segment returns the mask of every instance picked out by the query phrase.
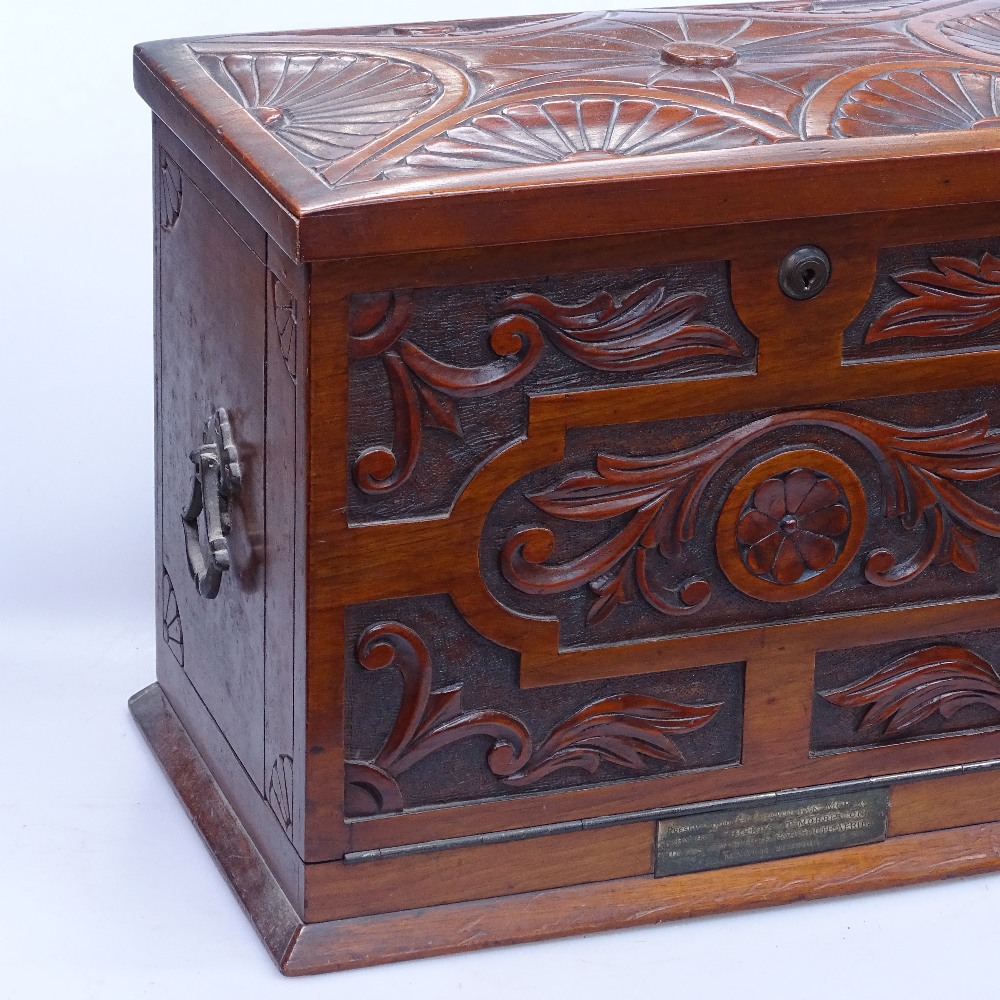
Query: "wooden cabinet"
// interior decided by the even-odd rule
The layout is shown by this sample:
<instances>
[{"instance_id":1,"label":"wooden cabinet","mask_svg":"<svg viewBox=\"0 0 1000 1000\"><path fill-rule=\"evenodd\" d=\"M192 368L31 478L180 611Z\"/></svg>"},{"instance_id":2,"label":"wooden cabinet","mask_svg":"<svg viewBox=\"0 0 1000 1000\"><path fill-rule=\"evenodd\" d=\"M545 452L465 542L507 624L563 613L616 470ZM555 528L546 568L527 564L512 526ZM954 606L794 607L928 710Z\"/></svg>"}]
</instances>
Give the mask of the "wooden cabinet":
<instances>
[{"instance_id":1,"label":"wooden cabinet","mask_svg":"<svg viewBox=\"0 0 1000 1000\"><path fill-rule=\"evenodd\" d=\"M295 974L984 870L1000 859L1000 408L1000 22L987 4L817 5L609 13L154 43L136 48L136 86L153 108L157 260L157 482L162 631L156 684L133 699L133 711L281 968Z\"/></svg>"}]
</instances>

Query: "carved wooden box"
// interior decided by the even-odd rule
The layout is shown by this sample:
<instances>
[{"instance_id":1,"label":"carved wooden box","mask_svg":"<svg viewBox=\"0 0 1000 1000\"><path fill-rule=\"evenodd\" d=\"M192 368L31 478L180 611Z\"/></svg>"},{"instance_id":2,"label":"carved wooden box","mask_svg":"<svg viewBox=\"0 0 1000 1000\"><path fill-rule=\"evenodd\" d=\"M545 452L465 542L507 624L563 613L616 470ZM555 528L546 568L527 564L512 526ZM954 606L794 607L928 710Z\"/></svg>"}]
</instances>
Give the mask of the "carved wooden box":
<instances>
[{"instance_id":1,"label":"carved wooden box","mask_svg":"<svg viewBox=\"0 0 1000 1000\"><path fill-rule=\"evenodd\" d=\"M332 969L985 870L1000 862L1000 168L1000 8L987 2L837 3L596 14L150 43L136 48L136 85L154 111L159 612L158 684L135 696L133 711L283 972Z\"/></svg>"}]
</instances>

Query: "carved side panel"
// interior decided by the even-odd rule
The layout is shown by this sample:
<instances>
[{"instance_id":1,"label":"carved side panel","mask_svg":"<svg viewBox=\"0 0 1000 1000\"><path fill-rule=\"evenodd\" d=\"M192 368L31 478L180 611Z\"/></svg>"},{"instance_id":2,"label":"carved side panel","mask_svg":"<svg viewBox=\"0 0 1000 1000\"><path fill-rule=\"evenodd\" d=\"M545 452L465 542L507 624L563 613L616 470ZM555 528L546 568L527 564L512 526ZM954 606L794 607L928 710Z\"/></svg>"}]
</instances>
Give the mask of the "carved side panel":
<instances>
[{"instance_id":1,"label":"carved side panel","mask_svg":"<svg viewBox=\"0 0 1000 1000\"><path fill-rule=\"evenodd\" d=\"M521 690L517 682L517 653L486 641L463 621L447 596L362 604L348 609L346 680L347 815L356 817L419 807L493 798L737 764L742 753L743 665L734 663L689 670Z\"/></svg>"},{"instance_id":2,"label":"carved side panel","mask_svg":"<svg viewBox=\"0 0 1000 1000\"><path fill-rule=\"evenodd\" d=\"M813 752L826 753L954 734L1000 729L1000 635L993 631L895 642L867 648L820 652L816 660L816 684L810 745Z\"/></svg>"},{"instance_id":3,"label":"carved side panel","mask_svg":"<svg viewBox=\"0 0 1000 1000\"><path fill-rule=\"evenodd\" d=\"M529 394L754 371L756 341L740 322L731 304L725 262L655 269L603 272L444 289L434 288L354 295L350 304L350 323L349 514L353 524L444 514L479 465L524 434Z\"/></svg>"},{"instance_id":4,"label":"carved side panel","mask_svg":"<svg viewBox=\"0 0 1000 1000\"><path fill-rule=\"evenodd\" d=\"M500 495L487 520L479 549L484 578L498 600L516 614L556 618L563 648L577 648L847 612L921 604L997 593L1000 542L1000 392L995 389L864 401L848 407L741 413L708 418L569 431L564 462L529 474Z\"/></svg>"},{"instance_id":5,"label":"carved side panel","mask_svg":"<svg viewBox=\"0 0 1000 1000\"><path fill-rule=\"evenodd\" d=\"M888 249L880 254L876 280L870 301L844 333L844 357L850 361L878 360L988 348L1000 348L1000 240L994 239Z\"/></svg>"}]
</instances>

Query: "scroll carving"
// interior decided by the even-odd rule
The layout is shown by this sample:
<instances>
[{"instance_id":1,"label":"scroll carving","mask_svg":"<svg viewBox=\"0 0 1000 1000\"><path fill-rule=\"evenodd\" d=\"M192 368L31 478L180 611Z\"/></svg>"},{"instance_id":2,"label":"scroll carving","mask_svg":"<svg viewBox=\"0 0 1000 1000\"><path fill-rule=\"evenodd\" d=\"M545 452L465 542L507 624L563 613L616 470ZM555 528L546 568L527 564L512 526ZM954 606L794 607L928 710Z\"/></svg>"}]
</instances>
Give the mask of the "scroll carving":
<instances>
[{"instance_id":1,"label":"scroll carving","mask_svg":"<svg viewBox=\"0 0 1000 1000\"><path fill-rule=\"evenodd\" d=\"M537 364L543 345L539 332L527 324L500 323L490 336L490 346L501 360L477 367L462 367L444 364L405 339L411 312L411 299L405 291L370 296L352 313L349 344L351 360L381 357L389 383L394 417L394 438L391 450L379 446L365 451L354 464L355 485L368 494L394 490L408 479L416 465L421 441L422 424L464 436L456 400L498 393L522 380Z\"/></svg>"},{"instance_id":2,"label":"scroll carving","mask_svg":"<svg viewBox=\"0 0 1000 1000\"><path fill-rule=\"evenodd\" d=\"M537 368L547 343L583 367L605 372L646 372L713 357L746 358L746 348L731 334L700 318L710 305L709 297L699 292L671 292L666 279L646 281L617 299L605 290L577 304L565 304L536 293L516 293L505 298L496 308L489 331L489 347L499 360L471 368L439 361L407 338L413 313L413 294L404 290L353 297L350 320L350 355L353 362L380 358L387 378L393 416L392 447L372 446L356 457L353 472L355 485L366 494L384 494L397 489L409 479L417 466L424 426L465 439L460 401L493 396L519 385Z\"/></svg>"},{"instance_id":3,"label":"scroll carving","mask_svg":"<svg viewBox=\"0 0 1000 1000\"><path fill-rule=\"evenodd\" d=\"M987 252L979 261L953 256L931 258L932 270L915 270L894 276L894 282L909 296L894 303L868 328L865 343L904 337L918 338L939 337L956 338L983 331L1000 323L1000 260Z\"/></svg>"},{"instance_id":4,"label":"scroll carving","mask_svg":"<svg viewBox=\"0 0 1000 1000\"><path fill-rule=\"evenodd\" d=\"M956 645L932 645L897 658L875 672L841 688L821 693L822 698L839 707L849 709L867 709L854 728L882 737L907 735L937 713L944 720L951 720L964 709L977 706L986 708L1000 716L1000 677L989 662L969 649Z\"/></svg>"},{"instance_id":5,"label":"scroll carving","mask_svg":"<svg viewBox=\"0 0 1000 1000\"><path fill-rule=\"evenodd\" d=\"M450 746L480 736L493 741L485 757L489 770L507 789L529 788L557 771L574 768L593 775L603 762L636 773L645 772L649 759L664 762L671 767L683 767L686 758L672 737L697 730L711 722L723 704L683 705L655 698L624 693L598 699L580 707L554 726L544 738L536 741L527 725L511 713L486 709L467 710L462 706L462 683L432 690L432 663L427 647L414 630L399 622L381 622L367 628L359 638L356 654L361 665L371 671L394 665L403 678L402 700L392 729L374 760L351 760L346 763L347 810L355 815L401 811L406 804L398 779L420 761Z\"/></svg>"},{"instance_id":6,"label":"scroll carving","mask_svg":"<svg viewBox=\"0 0 1000 1000\"><path fill-rule=\"evenodd\" d=\"M184 668L184 645L182 624L177 599L171 579L164 567L161 576L161 636L171 654L180 667Z\"/></svg>"},{"instance_id":7,"label":"scroll carving","mask_svg":"<svg viewBox=\"0 0 1000 1000\"><path fill-rule=\"evenodd\" d=\"M605 619L618 607L640 596L650 608L663 615L691 615L708 605L713 590L702 576L678 580L671 589L658 582L653 566L660 561L667 570L704 521L703 499L712 479L747 446L780 429L821 430L844 436L867 452L880 483L885 516L922 535L917 551L902 558L882 546L866 554L863 578L879 588L903 586L919 578L931 565L950 565L967 574L978 571L977 538L1000 537L1000 512L969 497L965 485L1000 476L1000 436L991 431L985 413L940 426L905 427L846 412L819 409L789 411L768 416L673 454L632 457L598 453L594 470L579 471L551 488L527 495L537 509L560 522L618 522L600 543L564 562L549 562L556 549L556 532L547 526L518 527L501 547L500 572L522 594L559 594L588 584L596 596L586 615L590 626ZM839 573L857 551L866 517L863 490L847 465L823 449L791 449L749 471L731 493L717 524L717 546L724 571L737 588L762 600L790 600L818 592L836 577L823 575L832 565ZM795 516L815 489L823 506L806 511L804 524ZM780 527L772 532L757 502ZM791 532L806 532L804 545L796 545Z\"/></svg>"}]
</instances>

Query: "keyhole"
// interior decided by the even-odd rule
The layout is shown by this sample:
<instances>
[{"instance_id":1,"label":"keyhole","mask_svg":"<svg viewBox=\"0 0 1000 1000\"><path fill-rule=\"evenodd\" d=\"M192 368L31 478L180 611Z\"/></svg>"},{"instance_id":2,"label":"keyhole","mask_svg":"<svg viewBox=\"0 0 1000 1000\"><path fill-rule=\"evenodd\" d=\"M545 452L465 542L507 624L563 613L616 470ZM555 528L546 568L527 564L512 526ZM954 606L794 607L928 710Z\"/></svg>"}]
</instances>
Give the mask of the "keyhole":
<instances>
[{"instance_id":1,"label":"keyhole","mask_svg":"<svg viewBox=\"0 0 1000 1000\"><path fill-rule=\"evenodd\" d=\"M822 249L814 246L804 246L797 249L788 255L780 266L778 274L778 283L785 295L798 300L810 299L821 293L828 283L832 268L829 257Z\"/></svg>"}]
</instances>

